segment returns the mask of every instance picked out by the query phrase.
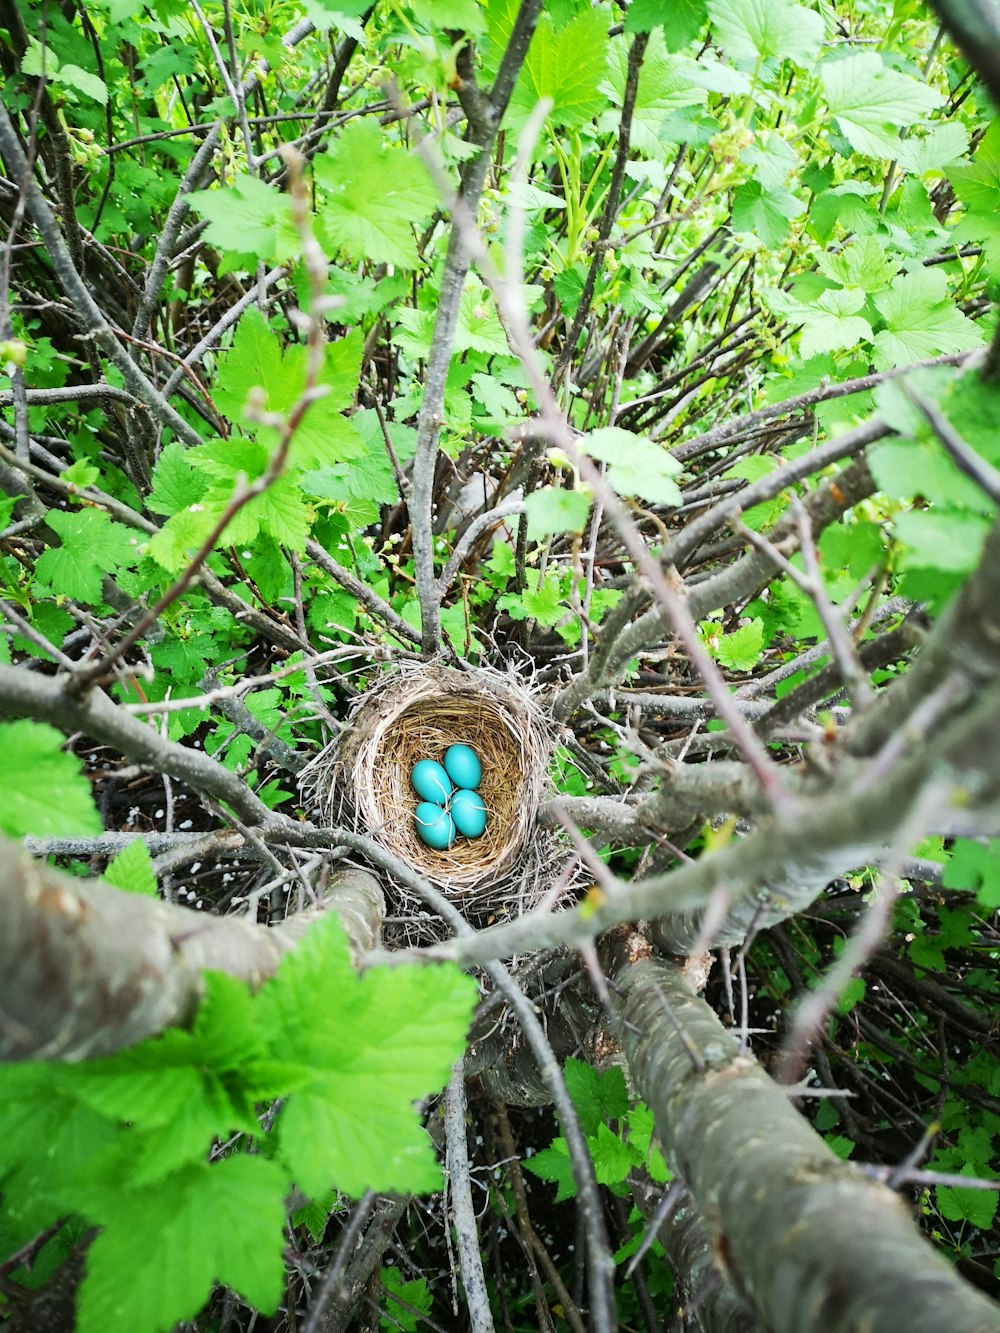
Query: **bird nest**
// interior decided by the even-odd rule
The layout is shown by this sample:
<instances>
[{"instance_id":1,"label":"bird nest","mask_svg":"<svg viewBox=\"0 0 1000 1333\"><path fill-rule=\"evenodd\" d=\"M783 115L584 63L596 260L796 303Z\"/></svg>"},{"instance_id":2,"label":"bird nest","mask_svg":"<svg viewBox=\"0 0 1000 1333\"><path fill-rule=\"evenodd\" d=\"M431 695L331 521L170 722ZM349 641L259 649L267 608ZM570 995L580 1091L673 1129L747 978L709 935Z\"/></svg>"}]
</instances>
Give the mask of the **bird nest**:
<instances>
[{"instance_id":1,"label":"bird nest","mask_svg":"<svg viewBox=\"0 0 1000 1333\"><path fill-rule=\"evenodd\" d=\"M303 775L305 787L330 825L347 823L374 840L453 898L472 901L494 913L515 883L529 878L524 872L537 869L536 811L544 791L551 740L540 708L519 680L487 667L462 671L436 663L408 664L387 675L357 703L342 734L313 761ZM417 835L414 816L418 800L409 781L414 766L420 758L441 761L448 746L459 743L473 747L483 764L480 791L487 808L487 829L480 838L459 838L448 850L438 851L424 844Z\"/></svg>"}]
</instances>

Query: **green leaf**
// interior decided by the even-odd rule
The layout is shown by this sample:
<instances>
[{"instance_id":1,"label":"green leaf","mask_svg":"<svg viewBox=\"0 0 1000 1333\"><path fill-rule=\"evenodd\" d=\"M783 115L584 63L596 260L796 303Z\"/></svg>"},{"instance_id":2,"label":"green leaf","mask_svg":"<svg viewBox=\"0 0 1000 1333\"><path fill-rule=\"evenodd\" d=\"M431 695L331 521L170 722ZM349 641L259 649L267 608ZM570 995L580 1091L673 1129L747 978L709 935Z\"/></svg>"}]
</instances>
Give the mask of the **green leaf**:
<instances>
[{"instance_id":1,"label":"green leaf","mask_svg":"<svg viewBox=\"0 0 1000 1333\"><path fill-rule=\"evenodd\" d=\"M853 1140L843 1135L827 1134L823 1136L827 1145L839 1158L846 1160L850 1158L857 1146Z\"/></svg>"},{"instance_id":2,"label":"green leaf","mask_svg":"<svg viewBox=\"0 0 1000 1333\"><path fill-rule=\"evenodd\" d=\"M630 1145L626 1143L605 1124L600 1124L597 1129L596 1136L588 1141L594 1165L597 1183L610 1186L621 1185L627 1180L630 1170L640 1164L639 1155Z\"/></svg>"},{"instance_id":3,"label":"green leaf","mask_svg":"<svg viewBox=\"0 0 1000 1333\"><path fill-rule=\"evenodd\" d=\"M707 0L675 0L669 5L665 5L662 0L632 0L627 12L624 26L626 32L648 32L662 24L668 51L680 51L697 37L707 19Z\"/></svg>"},{"instance_id":4,"label":"green leaf","mask_svg":"<svg viewBox=\"0 0 1000 1333\"><path fill-rule=\"evenodd\" d=\"M887 252L881 240L875 236L868 236L851 242L838 252L822 252L817 255L817 265L821 272L836 282L848 288L860 288L863 293L870 294L882 290L892 282L898 271L898 264Z\"/></svg>"},{"instance_id":5,"label":"green leaf","mask_svg":"<svg viewBox=\"0 0 1000 1333\"><path fill-rule=\"evenodd\" d=\"M385 1266L381 1271L381 1279L388 1313L380 1318L380 1329L390 1333L416 1333L430 1325L425 1322L430 1316L433 1304L432 1294L425 1279L419 1278L409 1281L404 1280L398 1268Z\"/></svg>"},{"instance_id":6,"label":"green leaf","mask_svg":"<svg viewBox=\"0 0 1000 1333\"><path fill-rule=\"evenodd\" d=\"M388 146L376 122L368 119L350 121L327 152L316 157L313 172L325 192L317 215L317 229L321 239L331 248L342 250L353 259L412 268L419 262L413 226L424 223L438 204L438 195L425 166L415 152Z\"/></svg>"},{"instance_id":7,"label":"green leaf","mask_svg":"<svg viewBox=\"0 0 1000 1333\"><path fill-rule=\"evenodd\" d=\"M757 663L760 657L764 639L764 626L761 618L756 618L731 633L720 636L714 649L717 659L721 665L740 671L750 671Z\"/></svg>"},{"instance_id":8,"label":"green leaf","mask_svg":"<svg viewBox=\"0 0 1000 1333\"><path fill-rule=\"evenodd\" d=\"M916 135L901 141L898 160L903 168L918 176L942 174L946 168L951 168L963 158L969 147L969 130L957 120L949 120L938 126L931 133L920 136Z\"/></svg>"},{"instance_id":9,"label":"green leaf","mask_svg":"<svg viewBox=\"0 0 1000 1333\"><path fill-rule=\"evenodd\" d=\"M988 518L967 511L949 512L938 510L914 510L897 515L895 522L896 535L905 547L903 561L905 567L923 567L947 572L968 573L977 565L991 524Z\"/></svg>"},{"instance_id":10,"label":"green leaf","mask_svg":"<svg viewBox=\"0 0 1000 1333\"><path fill-rule=\"evenodd\" d=\"M292 219L290 197L255 177L238 173L231 186L194 192L187 196L188 206L210 223L204 235L208 243L246 262L246 267L255 267L258 260L271 263L283 263L297 256L301 249L301 239Z\"/></svg>"},{"instance_id":11,"label":"green leaf","mask_svg":"<svg viewBox=\"0 0 1000 1333\"><path fill-rule=\"evenodd\" d=\"M844 986L839 995L837 1003L839 1013L847 1014L864 998L867 988L865 980L860 977L852 977Z\"/></svg>"},{"instance_id":12,"label":"green leaf","mask_svg":"<svg viewBox=\"0 0 1000 1333\"><path fill-rule=\"evenodd\" d=\"M576 1196L576 1187L565 1139L558 1136L549 1147L542 1149L530 1157L524 1158L521 1163L523 1169L540 1178L557 1184L555 1201L559 1202Z\"/></svg>"},{"instance_id":13,"label":"green leaf","mask_svg":"<svg viewBox=\"0 0 1000 1333\"><path fill-rule=\"evenodd\" d=\"M887 324L875 337L875 364L882 371L941 354L969 350L980 345L984 339L981 330L959 310L948 297L946 277L938 269L921 267L896 279L889 289L871 298Z\"/></svg>"},{"instance_id":14,"label":"green leaf","mask_svg":"<svg viewBox=\"0 0 1000 1333\"><path fill-rule=\"evenodd\" d=\"M1000 1194L997 1190L942 1186L935 1186L935 1193L937 1204L942 1216L950 1221L966 1222L986 1232L991 1228L1000 1200ZM960 1175L977 1176L975 1168L970 1165L963 1168Z\"/></svg>"},{"instance_id":15,"label":"green leaf","mask_svg":"<svg viewBox=\"0 0 1000 1333\"><path fill-rule=\"evenodd\" d=\"M51 509L46 516L47 522L59 536L62 544L44 551L37 559L36 570L39 580L48 585L54 593L92 604L102 602L102 585L104 576L123 566L133 565L138 559L138 538L122 525L112 522L106 513L89 508L72 512Z\"/></svg>"},{"instance_id":16,"label":"green leaf","mask_svg":"<svg viewBox=\"0 0 1000 1333\"><path fill-rule=\"evenodd\" d=\"M86 1274L79 1293L77 1333L105 1333L116 1327L133 1333L158 1333L196 1315L206 1302L216 1281L226 1284L264 1314L274 1313L284 1288L283 1237L285 1177L277 1165L258 1156L236 1156L208 1166L192 1166L140 1191L119 1190L101 1232L86 1253Z\"/></svg>"},{"instance_id":17,"label":"green leaf","mask_svg":"<svg viewBox=\"0 0 1000 1333\"><path fill-rule=\"evenodd\" d=\"M591 457L607 463L607 480L620 495L639 497L653 503L676 506L682 503L680 490L672 479L682 470L680 465L665 449L649 440L617 427L608 427L589 432L578 441L578 446Z\"/></svg>"},{"instance_id":18,"label":"green leaf","mask_svg":"<svg viewBox=\"0 0 1000 1333\"><path fill-rule=\"evenodd\" d=\"M150 853L145 843L138 836L122 850L107 867L101 878L107 883L128 892L157 898L157 880Z\"/></svg>"},{"instance_id":19,"label":"green leaf","mask_svg":"<svg viewBox=\"0 0 1000 1333\"><path fill-rule=\"evenodd\" d=\"M198 502L204 493L205 481L201 474L192 468L188 450L177 442L172 442L162 450L152 477L152 488L145 501L146 508L151 512L166 516L170 516Z\"/></svg>"},{"instance_id":20,"label":"green leaf","mask_svg":"<svg viewBox=\"0 0 1000 1333\"><path fill-rule=\"evenodd\" d=\"M484 32L486 27L486 18L476 0L413 0L411 7L417 17L439 28L461 30L474 34Z\"/></svg>"},{"instance_id":21,"label":"green leaf","mask_svg":"<svg viewBox=\"0 0 1000 1333\"><path fill-rule=\"evenodd\" d=\"M947 172L947 176L966 212L953 233L957 240L970 240L984 244L988 261L994 272L1000 270L1000 120L994 120L979 143L973 163L967 166L955 167Z\"/></svg>"},{"instance_id":22,"label":"green leaf","mask_svg":"<svg viewBox=\"0 0 1000 1333\"><path fill-rule=\"evenodd\" d=\"M804 359L819 354L852 347L858 343L872 339L872 329L867 319L856 313L865 305L865 292L858 289L832 289L822 293L809 309L804 321L800 341L800 352Z\"/></svg>"},{"instance_id":23,"label":"green leaf","mask_svg":"<svg viewBox=\"0 0 1000 1333\"><path fill-rule=\"evenodd\" d=\"M629 1110L629 1100L623 1072L616 1064L601 1072L585 1062L570 1057L566 1062L564 1069L565 1082L578 1113L582 1129L587 1136L596 1135L598 1127L612 1120L621 1120Z\"/></svg>"},{"instance_id":24,"label":"green leaf","mask_svg":"<svg viewBox=\"0 0 1000 1333\"><path fill-rule=\"evenodd\" d=\"M949 859L944 868L943 883L946 888L974 890L981 906L989 912L1000 908L1000 839L989 839L982 843L959 838L953 845Z\"/></svg>"},{"instance_id":25,"label":"green leaf","mask_svg":"<svg viewBox=\"0 0 1000 1333\"><path fill-rule=\"evenodd\" d=\"M0 830L9 837L36 836L86 836L100 834L102 825L92 797L89 783L81 773L79 763L74 756L62 752L63 736L53 728L45 724L24 720L0 725L0 753L4 757L0 769Z\"/></svg>"},{"instance_id":26,"label":"green leaf","mask_svg":"<svg viewBox=\"0 0 1000 1333\"><path fill-rule=\"evenodd\" d=\"M302 495L299 481L285 475L271 484L263 494L248 503L244 509L245 518L255 522L279 544L301 553L304 549L310 526L310 511ZM235 542L235 536L227 539Z\"/></svg>"},{"instance_id":27,"label":"green leaf","mask_svg":"<svg viewBox=\"0 0 1000 1333\"><path fill-rule=\"evenodd\" d=\"M749 181L738 187L733 194L732 221L734 232L754 233L767 248L776 248L789 233L789 220L805 213L805 204L792 193L780 187L765 191L759 181Z\"/></svg>"},{"instance_id":28,"label":"green leaf","mask_svg":"<svg viewBox=\"0 0 1000 1333\"><path fill-rule=\"evenodd\" d=\"M534 618L543 626L555 626L566 614L560 577L555 573L548 573L544 578L540 575L535 589L527 588L520 594L507 593L499 599L499 606L518 621Z\"/></svg>"},{"instance_id":29,"label":"green leaf","mask_svg":"<svg viewBox=\"0 0 1000 1333\"><path fill-rule=\"evenodd\" d=\"M608 52L608 14L602 9L585 9L567 22L559 23L550 15L544 14L538 23L522 73L511 101L512 119L515 125L522 124L540 100L550 98L553 104L548 120L551 128L576 129L588 124L606 107L606 99L598 89L606 68Z\"/></svg>"},{"instance_id":30,"label":"green leaf","mask_svg":"<svg viewBox=\"0 0 1000 1333\"><path fill-rule=\"evenodd\" d=\"M59 475L61 479L76 487L85 488L92 486L100 479L99 469L86 459L79 459L69 467L62 470Z\"/></svg>"},{"instance_id":31,"label":"green leaf","mask_svg":"<svg viewBox=\"0 0 1000 1333\"><path fill-rule=\"evenodd\" d=\"M899 130L917 125L928 114L943 104L943 97L926 83L887 67L877 53L865 52L839 59L825 60L820 67L820 78L831 114L836 117L845 137L857 151L875 158L897 157L900 143Z\"/></svg>"},{"instance_id":32,"label":"green leaf","mask_svg":"<svg viewBox=\"0 0 1000 1333\"><path fill-rule=\"evenodd\" d=\"M258 994L261 1020L281 1058L300 1063L310 1074L310 1082L291 1096L278 1121L281 1150L301 1188L315 1195L333 1186L357 1196L367 1189L429 1191L439 1186L440 1176L433 1150L411 1103L441 1089L461 1051L478 989L456 967L371 968L359 977L353 968L342 926L332 913L313 927ZM318 1011L337 1016L334 1024L315 1023Z\"/></svg>"},{"instance_id":33,"label":"green leaf","mask_svg":"<svg viewBox=\"0 0 1000 1333\"><path fill-rule=\"evenodd\" d=\"M63 86L73 88L103 106L107 105L108 99L108 90L104 81L96 75L73 64L66 64L61 66L56 77L56 81Z\"/></svg>"},{"instance_id":34,"label":"green leaf","mask_svg":"<svg viewBox=\"0 0 1000 1333\"><path fill-rule=\"evenodd\" d=\"M825 24L820 14L790 0L709 0L708 11L717 41L728 56L739 66L752 69L759 61L786 59L804 66L817 56L822 46Z\"/></svg>"},{"instance_id":35,"label":"green leaf","mask_svg":"<svg viewBox=\"0 0 1000 1333\"><path fill-rule=\"evenodd\" d=\"M194 504L170 517L160 530L149 541L146 548L149 556L170 574L175 574L187 566L206 540L215 522L215 515L200 504Z\"/></svg>"},{"instance_id":36,"label":"green leaf","mask_svg":"<svg viewBox=\"0 0 1000 1333\"><path fill-rule=\"evenodd\" d=\"M544 487L527 496L525 500L525 511L528 517L528 535L530 540L538 541L544 537L564 532L581 532L585 526L591 505L591 498L588 492L580 490L570 491L560 487Z\"/></svg>"},{"instance_id":37,"label":"green leaf","mask_svg":"<svg viewBox=\"0 0 1000 1333\"><path fill-rule=\"evenodd\" d=\"M282 370L282 349L278 338L257 306L251 306L240 319L232 345L222 361L222 370L214 390L215 402L219 409L233 421L243 422L250 393L256 389L263 392L264 403L269 410L277 411L287 392L286 377Z\"/></svg>"}]
</instances>

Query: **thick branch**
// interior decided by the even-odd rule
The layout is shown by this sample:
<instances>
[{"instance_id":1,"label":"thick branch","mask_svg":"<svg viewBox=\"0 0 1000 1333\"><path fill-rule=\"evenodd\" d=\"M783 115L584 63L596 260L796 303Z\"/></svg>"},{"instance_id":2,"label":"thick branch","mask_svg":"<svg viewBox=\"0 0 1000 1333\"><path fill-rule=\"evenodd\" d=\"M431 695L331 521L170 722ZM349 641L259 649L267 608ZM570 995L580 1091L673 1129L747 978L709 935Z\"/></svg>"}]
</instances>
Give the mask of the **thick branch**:
<instances>
[{"instance_id":1,"label":"thick branch","mask_svg":"<svg viewBox=\"0 0 1000 1333\"><path fill-rule=\"evenodd\" d=\"M312 908L271 929L241 917L219 917L60 874L7 841L0 844L0 1058L10 1060L33 1058L74 1060L122 1049L171 1025L189 1022L201 998L203 969L221 970L257 986L275 970L281 958L326 909L337 910L356 952L369 951L378 940L385 907L379 882L367 872L350 869L335 877L321 909Z\"/></svg>"},{"instance_id":2,"label":"thick branch","mask_svg":"<svg viewBox=\"0 0 1000 1333\"><path fill-rule=\"evenodd\" d=\"M686 1183L701 1213L715 1230L715 1251L770 1333L839 1333L864 1328L870 1333L941 1333L980 1333L997 1325L1000 1312L986 1297L964 1283L952 1267L920 1236L900 1199L839 1159L796 1111L785 1094L737 1044L706 1003L694 996L674 966L654 960L643 937L623 934L608 967L624 998L618 1002L625 1050L638 1091L654 1110L658 1135L668 1157Z\"/></svg>"}]
</instances>

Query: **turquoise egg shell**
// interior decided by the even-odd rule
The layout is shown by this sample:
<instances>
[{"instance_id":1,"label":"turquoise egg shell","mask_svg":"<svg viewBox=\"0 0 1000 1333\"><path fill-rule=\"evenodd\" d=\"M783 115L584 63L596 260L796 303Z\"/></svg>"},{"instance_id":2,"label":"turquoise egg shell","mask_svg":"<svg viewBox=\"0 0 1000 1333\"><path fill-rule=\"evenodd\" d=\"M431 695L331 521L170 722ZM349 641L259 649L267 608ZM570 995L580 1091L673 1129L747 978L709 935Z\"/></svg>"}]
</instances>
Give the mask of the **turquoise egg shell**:
<instances>
[{"instance_id":1,"label":"turquoise egg shell","mask_svg":"<svg viewBox=\"0 0 1000 1333\"><path fill-rule=\"evenodd\" d=\"M450 814L438 804L425 801L418 805L415 814L415 824L418 835L425 844L436 850L447 850L454 843L456 836L456 826Z\"/></svg>"},{"instance_id":2,"label":"turquoise egg shell","mask_svg":"<svg viewBox=\"0 0 1000 1333\"><path fill-rule=\"evenodd\" d=\"M423 758L414 766L411 777L411 783L418 796L427 802L432 802L442 806L446 805L452 791L452 783L444 767L435 761Z\"/></svg>"},{"instance_id":3,"label":"turquoise egg shell","mask_svg":"<svg viewBox=\"0 0 1000 1333\"><path fill-rule=\"evenodd\" d=\"M478 792L466 789L455 791L450 803L450 813L458 832L470 838L478 838L485 832L487 817L486 805Z\"/></svg>"},{"instance_id":4,"label":"turquoise egg shell","mask_svg":"<svg viewBox=\"0 0 1000 1333\"><path fill-rule=\"evenodd\" d=\"M482 777L482 765L477 753L467 744L454 744L447 749L444 758L444 767L450 780L459 788L473 790L479 787Z\"/></svg>"}]
</instances>

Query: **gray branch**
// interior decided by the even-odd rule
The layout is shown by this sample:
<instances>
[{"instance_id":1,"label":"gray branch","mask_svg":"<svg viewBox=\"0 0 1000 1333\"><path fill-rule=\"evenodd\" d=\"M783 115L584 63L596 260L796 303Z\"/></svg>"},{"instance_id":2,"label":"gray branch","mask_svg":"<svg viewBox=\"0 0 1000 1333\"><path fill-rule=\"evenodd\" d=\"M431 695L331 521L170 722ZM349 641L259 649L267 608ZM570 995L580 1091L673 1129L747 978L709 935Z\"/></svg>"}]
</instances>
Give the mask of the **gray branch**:
<instances>
[{"instance_id":1,"label":"gray branch","mask_svg":"<svg viewBox=\"0 0 1000 1333\"><path fill-rule=\"evenodd\" d=\"M203 969L221 970L257 986L275 970L281 958L327 908L337 911L357 954L377 943L385 908L381 887L372 875L353 869L336 876L321 908L311 908L270 929L242 917L217 917L53 871L10 842L0 842L0 910L4 925L0 938L0 1058L76 1060L121 1049L192 1017L201 998Z\"/></svg>"},{"instance_id":2,"label":"gray branch","mask_svg":"<svg viewBox=\"0 0 1000 1333\"><path fill-rule=\"evenodd\" d=\"M654 960L643 937L625 932L617 940L608 968L618 987L622 1039L636 1089L654 1111L658 1136L668 1159L687 1185L701 1214L712 1225L715 1252L730 1282L737 1286L770 1333L836 1333L863 1328L872 1333L979 1333L1000 1326L1000 1311L986 1296L969 1286L916 1229L902 1200L838 1158L791 1104L785 1092L738 1045L707 1004L692 994L675 966Z\"/></svg>"}]
</instances>

